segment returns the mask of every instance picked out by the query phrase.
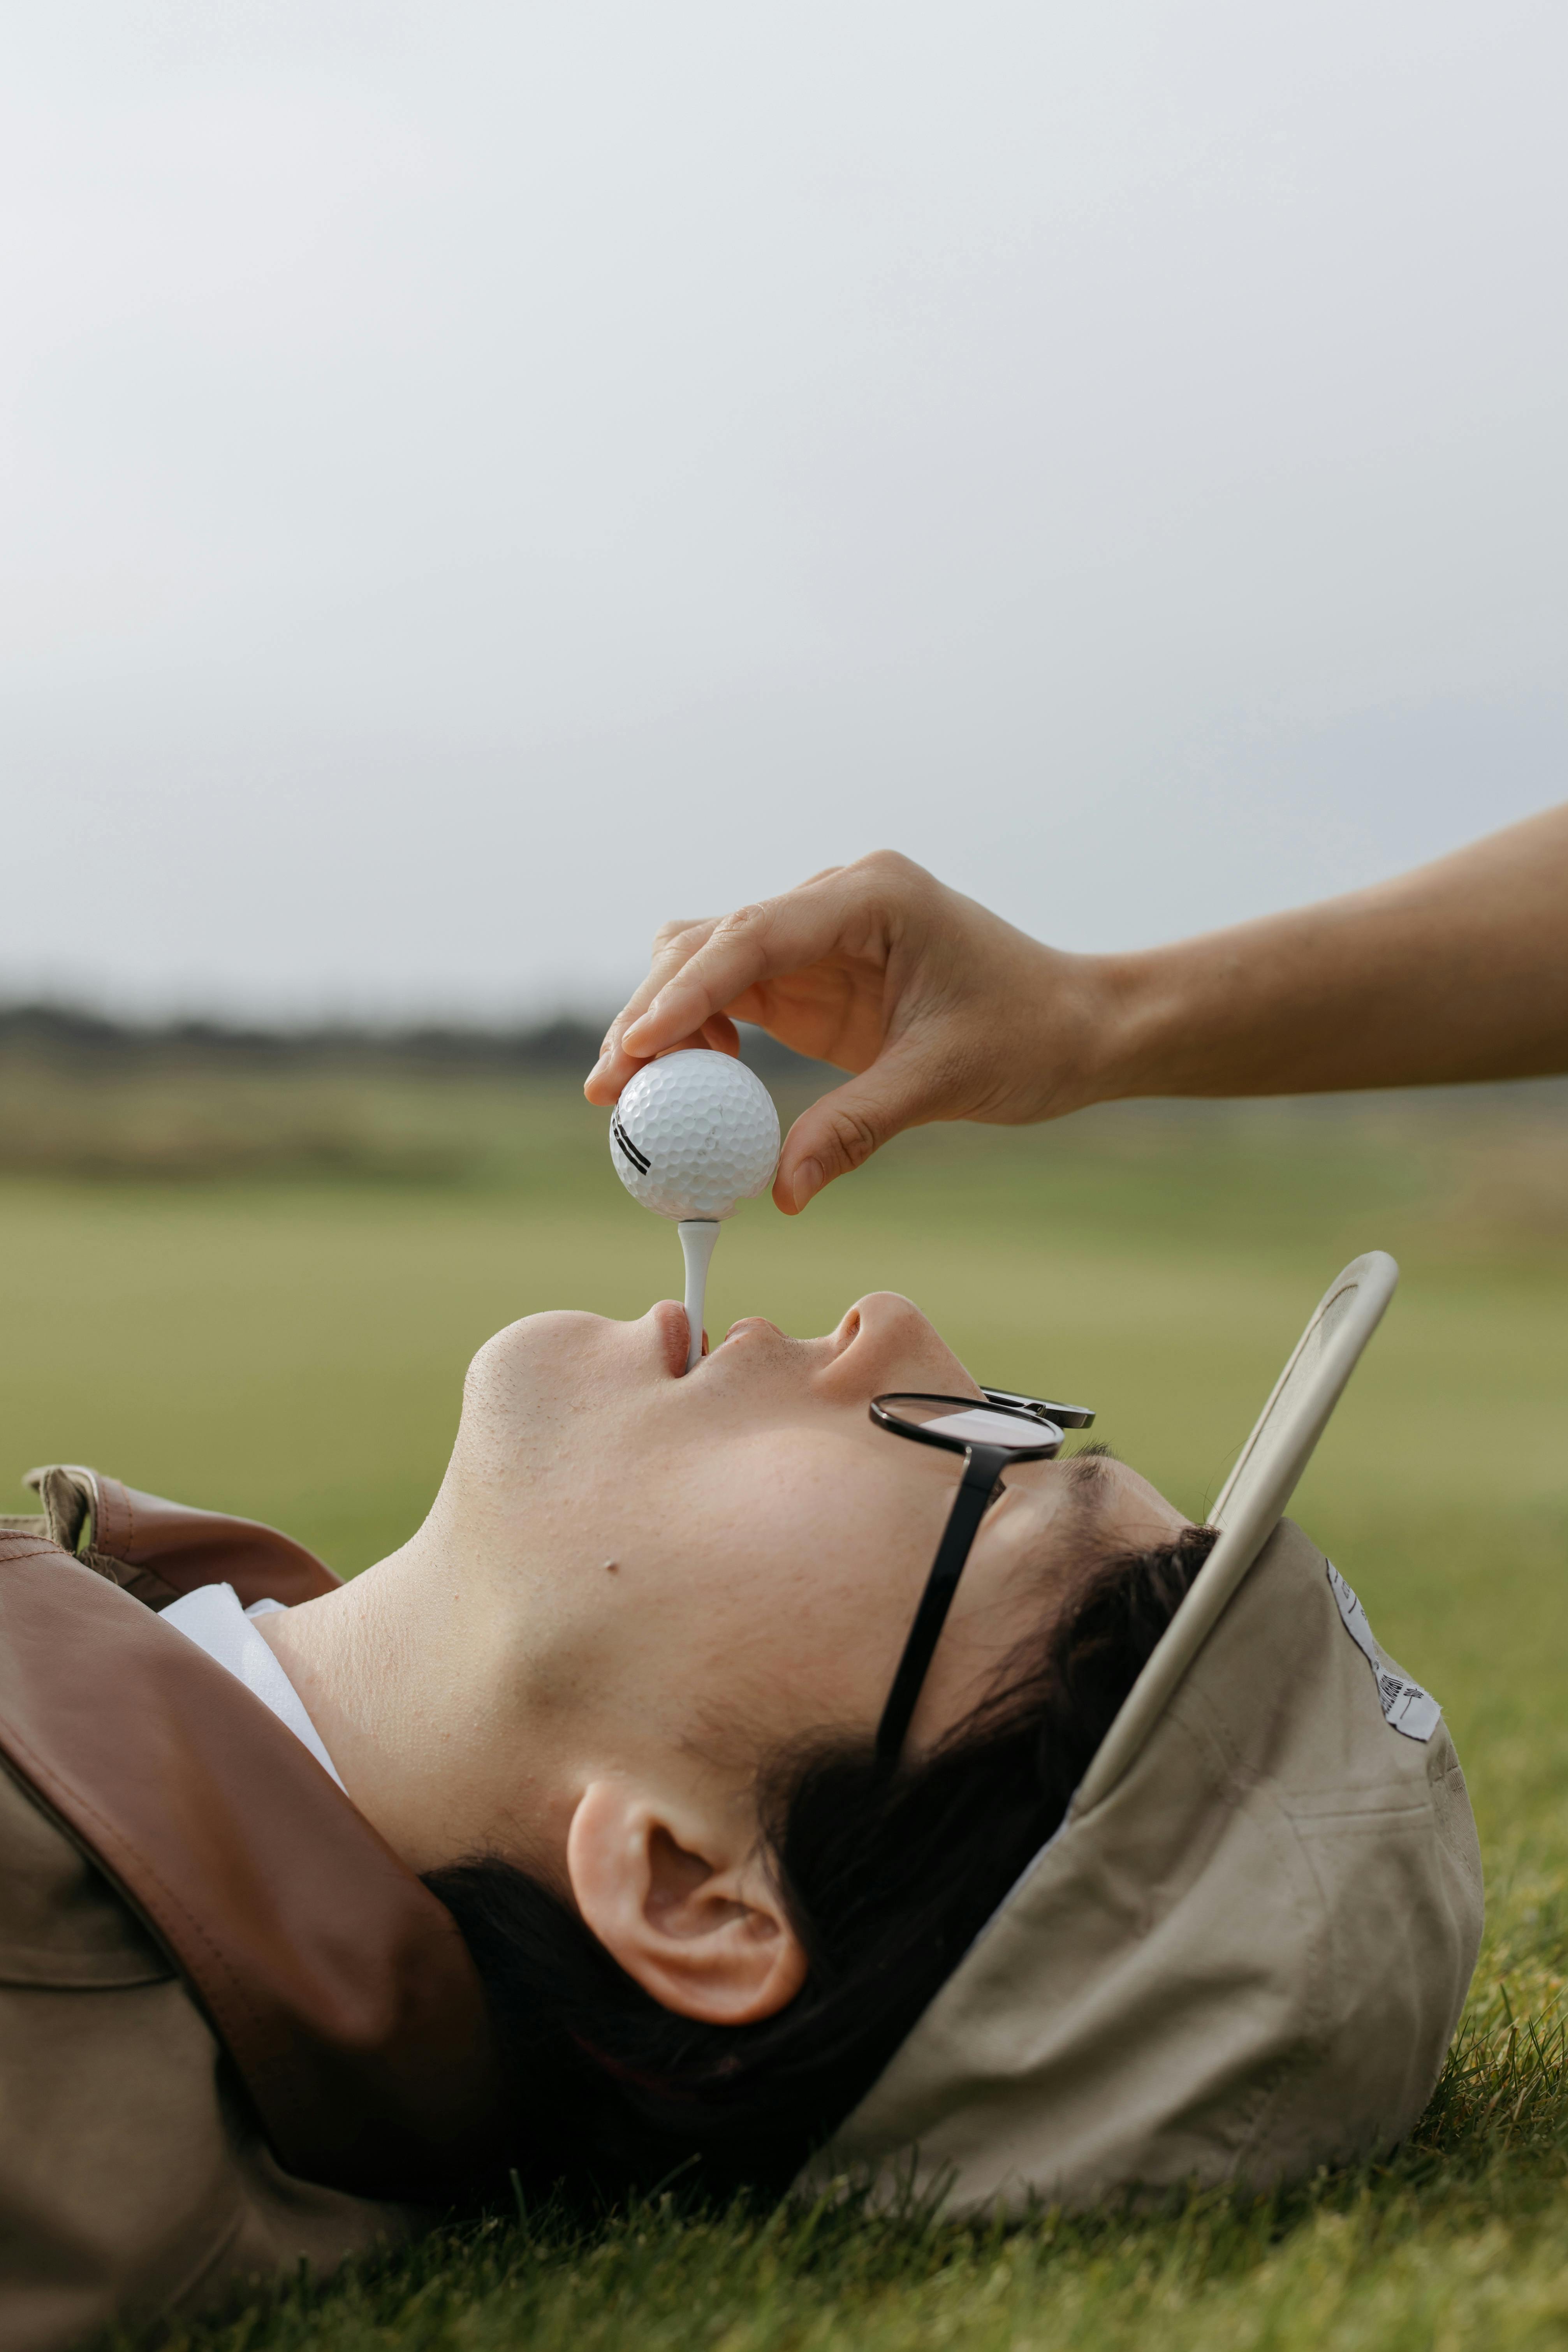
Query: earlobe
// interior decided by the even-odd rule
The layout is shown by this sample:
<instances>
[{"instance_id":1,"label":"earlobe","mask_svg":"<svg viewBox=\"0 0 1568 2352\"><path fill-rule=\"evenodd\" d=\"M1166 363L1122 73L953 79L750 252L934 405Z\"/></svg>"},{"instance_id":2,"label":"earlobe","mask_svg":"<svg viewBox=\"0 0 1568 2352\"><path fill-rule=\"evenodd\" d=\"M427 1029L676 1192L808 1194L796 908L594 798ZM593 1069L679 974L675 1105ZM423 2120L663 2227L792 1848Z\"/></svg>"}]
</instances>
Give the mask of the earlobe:
<instances>
[{"instance_id":1,"label":"earlobe","mask_svg":"<svg viewBox=\"0 0 1568 2352\"><path fill-rule=\"evenodd\" d=\"M666 2009L719 2025L751 2023L776 2013L795 1997L808 1971L805 1951L759 1855L750 1849L733 1855L724 1828L657 1800L629 1781L607 1779L591 1782L578 1801L567 1838L567 1867L578 1908L585 1924L622 1968Z\"/></svg>"}]
</instances>

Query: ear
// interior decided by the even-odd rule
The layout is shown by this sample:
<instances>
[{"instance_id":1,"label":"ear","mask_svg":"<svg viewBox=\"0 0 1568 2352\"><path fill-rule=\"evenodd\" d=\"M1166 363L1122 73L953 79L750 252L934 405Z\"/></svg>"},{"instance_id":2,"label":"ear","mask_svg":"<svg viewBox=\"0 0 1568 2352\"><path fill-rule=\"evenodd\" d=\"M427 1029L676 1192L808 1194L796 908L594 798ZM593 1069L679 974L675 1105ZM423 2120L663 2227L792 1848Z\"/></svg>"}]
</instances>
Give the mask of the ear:
<instances>
[{"instance_id":1,"label":"ear","mask_svg":"<svg viewBox=\"0 0 1568 2352\"><path fill-rule=\"evenodd\" d=\"M628 1781L607 1779L590 1783L577 1803L568 1834L566 1858L572 1887L583 1920L622 1968L667 2010L712 2023L740 2025L774 2015L793 2000L807 1975L807 1958L753 1843L731 1852L728 1824L692 1817Z\"/></svg>"}]
</instances>

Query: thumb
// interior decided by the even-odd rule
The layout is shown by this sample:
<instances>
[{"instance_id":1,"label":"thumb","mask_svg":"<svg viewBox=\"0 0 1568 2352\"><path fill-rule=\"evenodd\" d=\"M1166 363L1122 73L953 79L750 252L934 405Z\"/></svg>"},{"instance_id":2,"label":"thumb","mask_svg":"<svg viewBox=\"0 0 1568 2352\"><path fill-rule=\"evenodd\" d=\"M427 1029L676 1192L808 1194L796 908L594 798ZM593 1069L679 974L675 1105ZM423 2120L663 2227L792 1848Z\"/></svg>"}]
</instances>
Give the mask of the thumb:
<instances>
[{"instance_id":1,"label":"thumb","mask_svg":"<svg viewBox=\"0 0 1568 2352\"><path fill-rule=\"evenodd\" d=\"M914 1051L901 1055L896 1049L885 1054L864 1073L818 1099L793 1124L783 1148L773 1190L774 1203L786 1214L797 1214L828 1182L862 1166L874 1151L907 1127L920 1123L933 1115L931 1082Z\"/></svg>"}]
</instances>

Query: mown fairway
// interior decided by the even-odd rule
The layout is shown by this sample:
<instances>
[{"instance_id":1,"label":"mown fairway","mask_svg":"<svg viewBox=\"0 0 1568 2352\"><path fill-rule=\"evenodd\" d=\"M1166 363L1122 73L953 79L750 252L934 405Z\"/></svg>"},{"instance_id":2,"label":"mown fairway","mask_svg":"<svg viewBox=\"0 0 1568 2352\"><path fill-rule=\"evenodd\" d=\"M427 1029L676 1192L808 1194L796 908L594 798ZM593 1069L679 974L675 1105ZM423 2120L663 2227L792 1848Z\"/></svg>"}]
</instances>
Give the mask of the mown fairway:
<instances>
[{"instance_id":1,"label":"mown fairway","mask_svg":"<svg viewBox=\"0 0 1568 2352\"><path fill-rule=\"evenodd\" d=\"M1173 2217L1044 2222L1006 2234L817 2215L684 2216L666 2204L579 2238L546 2215L437 2240L383 2273L258 2305L200 2340L259 2346L794 2347L1512 2347L1568 2343L1568 2139L1558 2011L1568 1938L1568 1113L1549 1091L1467 1104L1106 1114L1025 1137L953 1129L910 1138L792 1225L758 1202L728 1231L716 1259L710 1328L758 1310L795 1330L826 1329L859 1291L890 1286L916 1297L984 1379L1054 1390L1100 1408L1098 1433L1199 1516L1310 1307L1343 1259L1375 1245L1401 1257L1405 1281L1294 1509L1360 1591L1381 1638L1443 1698L1469 1772L1486 1851L1492 1914L1466 2043L1415 2144L1369 2175L1327 2180L1266 2209L1210 2198ZM605 1158L602 1118L549 1083L272 1077L247 1091L182 1073L131 1097L16 1083L0 1106L45 1139L0 1186L3 1423L9 1463L86 1460L155 1491L274 1519L349 1570L374 1561L415 1526L441 1475L467 1356L500 1323L552 1305L630 1316L679 1286L674 1234L626 1199Z\"/></svg>"}]
</instances>

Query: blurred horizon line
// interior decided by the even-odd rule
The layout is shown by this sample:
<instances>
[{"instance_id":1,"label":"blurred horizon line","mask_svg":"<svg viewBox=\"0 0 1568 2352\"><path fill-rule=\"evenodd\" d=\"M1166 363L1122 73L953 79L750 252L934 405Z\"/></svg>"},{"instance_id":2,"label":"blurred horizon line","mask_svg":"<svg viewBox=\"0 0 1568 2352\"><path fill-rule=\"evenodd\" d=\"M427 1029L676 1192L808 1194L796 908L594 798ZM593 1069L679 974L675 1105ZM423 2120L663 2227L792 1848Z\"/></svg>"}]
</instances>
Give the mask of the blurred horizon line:
<instances>
[{"instance_id":1,"label":"blurred horizon line","mask_svg":"<svg viewBox=\"0 0 1568 2352\"><path fill-rule=\"evenodd\" d=\"M442 1013L377 1018L332 1013L296 1019L245 1017L228 1011L183 1012L162 1016L114 1012L84 1002L43 995L0 997L0 1052L23 1052L46 1061L121 1065L184 1056L264 1064L363 1059L498 1070L586 1073L595 1060L613 1012L560 1008L535 1019ZM741 1024L743 1059L765 1075L781 1080L842 1074L793 1052L752 1024Z\"/></svg>"},{"instance_id":2,"label":"blurred horizon line","mask_svg":"<svg viewBox=\"0 0 1568 2352\"><path fill-rule=\"evenodd\" d=\"M562 1009L534 1021L453 1015L368 1019L342 1014L296 1020L244 1019L224 1011L135 1017L62 998L0 996L0 1058L16 1058L84 1076L203 1063L258 1071L376 1066L417 1075L586 1076L612 1015ZM1464 1112L1487 1105L1545 1111L1554 1121L1568 1115L1567 1074L1475 1084L1247 1097L1138 1097L1085 1108L1071 1122L1093 1112L1160 1112L1178 1118L1271 1105L1300 1111L1367 1111L1398 1106ZM844 1083L845 1070L796 1054L754 1024L739 1024L742 1059L770 1084L826 1089Z\"/></svg>"}]
</instances>

